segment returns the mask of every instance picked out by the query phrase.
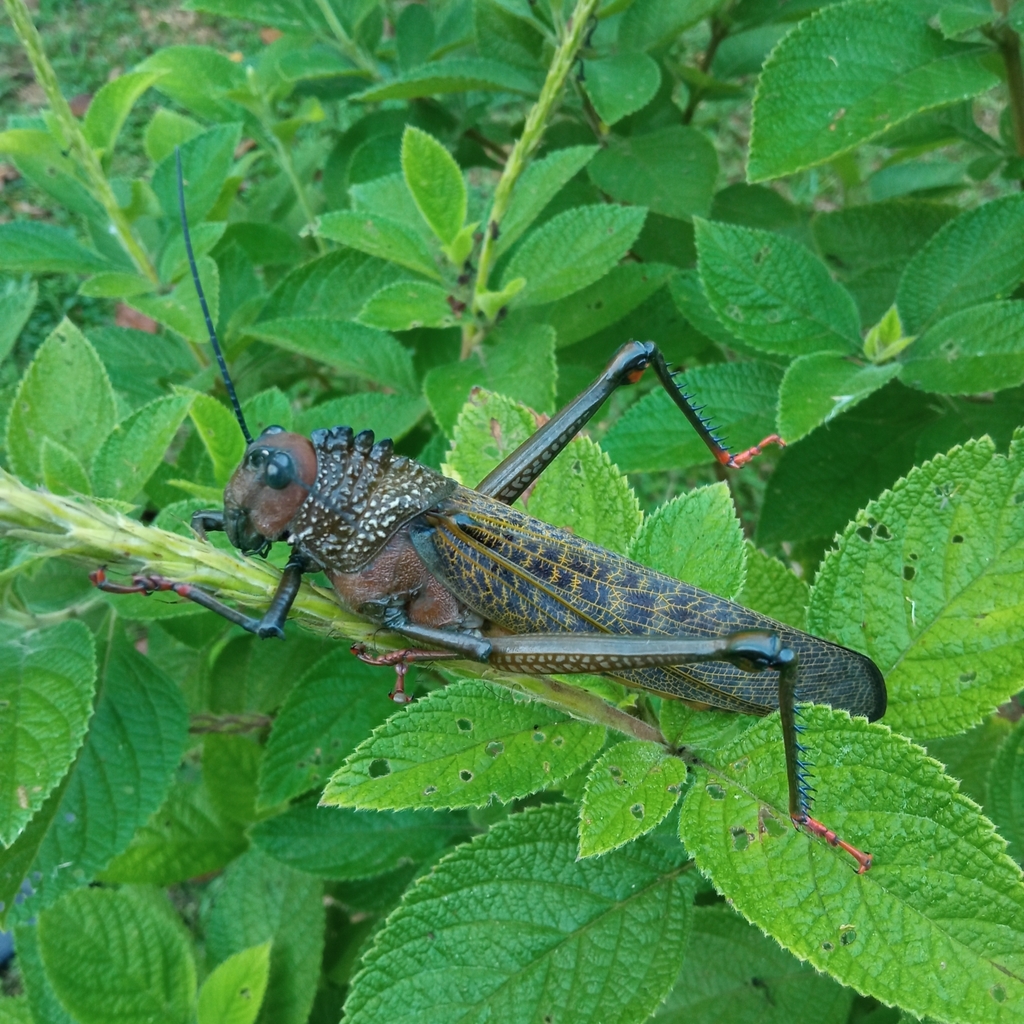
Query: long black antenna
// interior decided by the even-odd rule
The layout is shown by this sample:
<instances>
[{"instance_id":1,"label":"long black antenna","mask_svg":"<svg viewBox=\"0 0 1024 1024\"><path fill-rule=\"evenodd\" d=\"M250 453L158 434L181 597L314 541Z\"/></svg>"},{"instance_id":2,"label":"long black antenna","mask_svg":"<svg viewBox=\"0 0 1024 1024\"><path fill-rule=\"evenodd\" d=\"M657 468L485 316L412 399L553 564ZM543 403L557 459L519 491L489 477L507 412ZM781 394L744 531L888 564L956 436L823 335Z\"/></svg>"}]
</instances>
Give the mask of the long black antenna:
<instances>
[{"instance_id":1,"label":"long black antenna","mask_svg":"<svg viewBox=\"0 0 1024 1024\"><path fill-rule=\"evenodd\" d=\"M187 221L181 156L179 147L175 147L176 168L180 218L187 255L194 284L205 320L211 345L217 360L233 410L247 444L252 444L253 440L244 418L215 330L201 283L193 250Z\"/></svg>"}]
</instances>

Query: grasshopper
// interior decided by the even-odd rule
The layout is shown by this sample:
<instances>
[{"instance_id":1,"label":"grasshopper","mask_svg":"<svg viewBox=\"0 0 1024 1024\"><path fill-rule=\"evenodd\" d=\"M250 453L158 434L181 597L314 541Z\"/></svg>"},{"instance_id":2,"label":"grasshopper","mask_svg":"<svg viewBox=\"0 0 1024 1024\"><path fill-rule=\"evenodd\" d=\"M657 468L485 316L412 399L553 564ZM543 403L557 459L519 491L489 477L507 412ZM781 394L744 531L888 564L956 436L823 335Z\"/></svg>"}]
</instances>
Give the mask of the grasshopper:
<instances>
[{"instance_id":1,"label":"grasshopper","mask_svg":"<svg viewBox=\"0 0 1024 1024\"><path fill-rule=\"evenodd\" d=\"M722 466L739 468L780 438L774 434L747 451L730 455L683 391L654 342L631 341L621 347L598 378L471 489L393 451L392 442L343 427L314 431L308 438L271 425L254 439L249 432L212 324L195 265L185 215L179 161L179 191L184 238L212 346L247 447L242 461L225 488L224 509L196 512L191 523L199 536L221 529L242 553L265 555L273 542L286 541L293 550L269 607L261 617L250 616L193 585L156 576L137 576L129 586L108 582L102 569L92 573L95 584L114 594L169 591L209 609L259 637L279 637L304 573L323 570L344 607L411 642L409 648L374 657L358 644L352 651L370 663L394 665L399 671L393 699L405 703L404 667L417 660L469 659L517 674L601 674L659 695L762 717L779 708L787 767L789 813L794 825L850 853L862 874L873 860L810 815L807 777L797 721L797 702L826 703L876 721L886 710L886 689L880 669L866 656L795 629L641 565L511 507L618 387L635 384L649 368Z\"/></svg>"}]
</instances>

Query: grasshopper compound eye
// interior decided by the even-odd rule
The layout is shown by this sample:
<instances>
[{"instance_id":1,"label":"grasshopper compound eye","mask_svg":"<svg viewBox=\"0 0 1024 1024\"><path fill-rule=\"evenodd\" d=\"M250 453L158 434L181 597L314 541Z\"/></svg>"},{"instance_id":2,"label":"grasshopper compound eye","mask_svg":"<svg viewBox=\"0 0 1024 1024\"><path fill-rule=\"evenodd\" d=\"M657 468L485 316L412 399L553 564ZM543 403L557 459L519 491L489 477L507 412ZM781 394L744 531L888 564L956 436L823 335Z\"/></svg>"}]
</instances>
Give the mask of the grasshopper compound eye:
<instances>
[{"instance_id":1,"label":"grasshopper compound eye","mask_svg":"<svg viewBox=\"0 0 1024 1024\"><path fill-rule=\"evenodd\" d=\"M296 478L295 464L290 454L282 450L277 450L269 453L264 465L264 479L266 484L273 489L282 490L290 485Z\"/></svg>"}]
</instances>

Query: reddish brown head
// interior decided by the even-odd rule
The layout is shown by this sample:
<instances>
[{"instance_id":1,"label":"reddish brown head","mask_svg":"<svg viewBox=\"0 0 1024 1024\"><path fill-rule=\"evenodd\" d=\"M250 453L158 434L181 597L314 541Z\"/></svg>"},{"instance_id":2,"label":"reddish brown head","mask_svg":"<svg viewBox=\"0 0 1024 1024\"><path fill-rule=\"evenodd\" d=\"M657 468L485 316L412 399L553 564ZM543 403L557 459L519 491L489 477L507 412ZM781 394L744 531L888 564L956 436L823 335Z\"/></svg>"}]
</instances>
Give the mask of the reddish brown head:
<instances>
[{"instance_id":1,"label":"reddish brown head","mask_svg":"<svg viewBox=\"0 0 1024 1024\"><path fill-rule=\"evenodd\" d=\"M232 544L244 552L262 552L272 542L287 537L289 525L308 496L317 475L317 458L311 441L305 437L271 425L249 445L242 462L229 481L225 490L224 515L225 530Z\"/></svg>"}]
</instances>

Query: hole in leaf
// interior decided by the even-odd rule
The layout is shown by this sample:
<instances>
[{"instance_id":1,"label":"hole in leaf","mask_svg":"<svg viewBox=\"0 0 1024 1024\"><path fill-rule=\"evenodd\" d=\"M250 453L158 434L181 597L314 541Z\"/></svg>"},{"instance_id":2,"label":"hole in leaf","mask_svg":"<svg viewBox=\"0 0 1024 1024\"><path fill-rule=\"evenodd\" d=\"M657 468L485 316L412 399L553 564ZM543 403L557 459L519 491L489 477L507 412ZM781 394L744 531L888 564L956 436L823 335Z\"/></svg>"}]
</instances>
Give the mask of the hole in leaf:
<instances>
[{"instance_id":1,"label":"hole in leaf","mask_svg":"<svg viewBox=\"0 0 1024 1024\"><path fill-rule=\"evenodd\" d=\"M962 544L964 541L964 537L959 534L955 534L951 539L953 544Z\"/></svg>"},{"instance_id":2,"label":"hole in leaf","mask_svg":"<svg viewBox=\"0 0 1024 1024\"><path fill-rule=\"evenodd\" d=\"M914 561L918 560L919 557L917 553L910 552L912 553L909 554L909 558Z\"/></svg>"},{"instance_id":3,"label":"hole in leaf","mask_svg":"<svg viewBox=\"0 0 1024 1024\"><path fill-rule=\"evenodd\" d=\"M542 731L536 730L533 734L533 740L536 742L541 743L546 740L546 736Z\"/></svg>"},{"instance_id":4,"label":"hole in leaf","mask_svg":"<svg viewBox=\"0 0 1024 1024\"><path fill-rule=\"evenodd\" d=\"M766 814L762 819L765 831L772 837L777 838L785 835L787 830L785 825L770 815Z\"/></svg>"},{"instance_id":5,"label":"hole in leaf","mask_svg":"<svg viewBox=\"0 0 1024 1024\"><path fill-rule=\"evenodd\" d=\"M708 784L706 787L706 791L711 799L716 800L723 800L726 794L725 790L722 786L715 784Z\"/></svg>"},{"instance_id":6,"label":"hole in leaf","mask_svg":"<svg viewBox=\"0 0 1024 1024\"><path fill-rule=\"evenodd\" d=\"M866 526L859 527L856 532L859 537L866 542L871 542L872 538L872 532L870 527Z\"/></svg>"},{"instance_id":7,"label":"hole in leaf","mask_svg":"<svg viewBox=\"0 0 1024 1024\"><path fill-rule=\"evenodd\" d=\"M905 565L903 569L903 576L905 580L909 581L914 579L916 575L916 569L910 565Z\"/></svg>"},{"instance_id":8,"label":"hole in leaf","mask_svg":"<svg viewBox=\"0 0 1024 1024\"><path fill-rule=\"evenodd\" d=\"M458 718L456 722L458 729L463 732L467 732L472 731L473 725L471 721L465 718Z\"/></svg>"},{"instance_id":9,"label":"hole in leaf","mask_svg":"<svg viewBox=\"0 0 1024 1024\"><path fill-rule=\"evenodd\" d=\"M749 758L745 756L732 763L731 768L738 773L743 771L749 766Z\"/></svg>"},{"instance_id":10,"label":"hole in leaf","mask_svg":"<svg viewBox=\"0 0 1024 1024\"><path fill-rule=\"evenodd\" d=\"M891 534L885 525L886 524L879 524L875 531L876 535L881 539L886 540L891 539Z\"/></svg>"},{"instance_id":11,"label":"hole in leaf","mask_svg":"<svg viewBox=\"0 0 1024 1024\"><path fill-rule=\"evenodd\" d=\"M372 760L367 771L371 778L379 778L390 774L391 770L390 764L388 760L383 758L379 758Z\"/></svg>"},{"instance_id":12,"label":"hole in leaf","mask_svg":"<svg viewBox=\"0 0 1024 1024\"><path fill-rule=\"evenodd\" d=\"M643 821L645 814L645 806L641 803L634 803L629 809L633 817L639 821Z\"/></svg>"},{"instance_id":13,"label":"hole in leaf","mask_svg":"<svg viewBox=\"0 0 1024 1024\"><path fill-rule=\"evenodd\" d=\"M826 941L822 943L822 949L827 952L830 952L834 950L834 945L830 942Z\"/></svg>"},{"instance_id":14,"label":"hole in leaf","mask_svg":"<svg viewBox=\"0 0 1024 1024\"><path fill-rule=\"evenodd\" d=\"M473 780L473 773L466 769L462 769L464 770L460 770L459 775L460 780L467 783Z\"/></svg>"},{"instance_id":15,"label":"hole in leaf","mask_svg":"<svg viewBox=\"0 0 1024 1024\"><path fill-rule=\"evenodd\" d=\"M559 747L563 746L565 741L563 736L559 735L554 737L552 741L552 746Z\"/></svg>"},{"instance_id":16,"label":"hole in leaf","mask_svg":"<svg viewBox=\"0 0 1024 1024\"><path fill-rule=\"evenodd\" d=\"M840 937L840 944L844 946L849 946L855 941L857 936L855 928L850 927L846 930L842 931Z\"/></svg>"},{"instance_id":17,"label":"hole in leaf","mask_svg":"<svg viewBox=\"0 0 1024 1024\"><path fill-rule=\"evenodd\" d=\"M488 743L485 747L485 751L492 757L496 757L505 751L504 744L500 741L495 740Z\"/></svg>"},{"instance_id":18,"label":"hole in leaf","mask_svg":"<svg viewBox=\"0 0 1024 1024\"><path fill-rule=\"evenodd\" d=\"M959 681L966 683L974 682L978 674L974 671L966 671L968 672L961 673L959 677Z\"/></svg>"},{"instance_id":19,"label":"hole in leaf","mask_svg":"<svg viewBox=\"0 0 1024 1024\"><path fill-rule=\"evenodd\" d=\"M1020 492L1015 494L1013 498L1014 503L1018 505L1024 504L1024 492Z\"/></svg>"},{"instance_id":20,"label":"hole in leaf","mask_svg":"<svg viewBox=\"0 0 1024 1024\"><path fill-rule=\"evenodd\" d=\"M438 787L433 785L428 785L423 791L423 796L429 796L438 791Z\"/></svg>"},{"instance_id":21,"label":"hole in leaf","mask_svg":"<svg viewBox=\"0 0 1024 1024\"><path fill-rule=\"evenodd\" d=\"M995 1001L1001 1003L1005 1001L1006 997L1006 993L1003 986L996 984L990 989L990 993Z\"/></svg>"},{"instance_id":22,"label":"hole in leaf","mask_svg":"<svg viewBox=\"0 0 1024 1024\"><path fill-rule=\"evenodd\" d=\"M749 847L752 838L745 828L738 826L733 826L730 830L733 840L732 844L734 849L741 852Z\"/></svg>"},{"instance_id":23,"label":"hole in leaf","mask_svg":"<svg viewBox=\"0 0 1024 1024\"><path fill-rule=\"evenodd\" d=\"M753 257L753 263L756 265L760 265L771 253L771 245L764 245Z\"/></svg>"}]
</instances>

